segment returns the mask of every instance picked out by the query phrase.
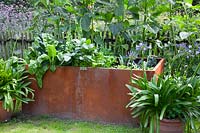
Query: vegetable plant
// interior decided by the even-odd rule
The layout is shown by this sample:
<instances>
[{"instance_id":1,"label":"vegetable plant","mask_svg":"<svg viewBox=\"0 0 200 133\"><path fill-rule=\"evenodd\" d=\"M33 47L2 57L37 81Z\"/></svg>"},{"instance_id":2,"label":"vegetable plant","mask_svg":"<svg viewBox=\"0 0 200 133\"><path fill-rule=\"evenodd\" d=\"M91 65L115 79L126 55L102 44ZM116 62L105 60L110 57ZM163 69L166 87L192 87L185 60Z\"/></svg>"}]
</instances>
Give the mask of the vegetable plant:
<instances>
[{"instance_id":1,"label":"vegetable plant","mask_svg":"<svg viewBox=\"0 0 200 133\"><path fill-rule=\"evenodd\" d=\"M30 47L27 51L25 55L25 57L28 63L28 70L30 74L34 74L36 78L39 87L42 88L42 80L45 73L50 69L51 72L54 72L56 70L56 66L70 66L89 67L110 67L116 62L116 58L111 54L107 54L102 51L101 51L95 47L95 45L91 43L91 40L83 38L81 39L74 39L70 40L65 43L59 41L55 39L52 35L45 33L43 33L43 34L37 37L32 47Z\"/></svg>"},{"instance_id":2,"label":"vegetable plant","mask_svg":"<svg viewBox=\"0 0 200 133\"><path fill-rule=\"evenodd\" d=\"M59 45L59 42L53 38L54 37L49 34L43 34L40 36L36 37L35 41L32 47L28 48L30 49L26 51L25 57L29 65L28 66L28 70L30 74L35 74L38 84L41 89L42 85L42 80L43 76L49 68L53 73L56 69L56 65L66 62L67 62L71 59L66 57L58 50L63 50L64 52L65 48L61 45Z\"/></svg>"},{"instance_id":3,"label":"vegetable plant","mask_svg":"<svg viewBox=\"0 0 200 133\"><path fill-rule=\"evenodd\" d=\"M119 65L116 67L121 68L137 69L141 69L148 70L152 69L157 65L158 61L158 58L155 56L149 56L145 59L141 58L138 58L137 53L135 56L133 53L129 53L127 56L123 57L124 56L119 56Z\"/></svg>"}]
</instances>

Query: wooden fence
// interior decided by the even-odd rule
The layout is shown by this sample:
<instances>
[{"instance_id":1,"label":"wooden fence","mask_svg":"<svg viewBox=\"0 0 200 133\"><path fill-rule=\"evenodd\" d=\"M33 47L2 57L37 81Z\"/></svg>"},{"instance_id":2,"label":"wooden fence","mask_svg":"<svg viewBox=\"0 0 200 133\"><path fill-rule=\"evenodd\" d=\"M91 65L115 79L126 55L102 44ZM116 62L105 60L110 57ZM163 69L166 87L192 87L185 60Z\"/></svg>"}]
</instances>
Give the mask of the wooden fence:
<instances>
[{"instance_id":1,"label":"wooden fence","mask_svg":"<svg viewBox=\"0 0 200 133\"><path fill-rule=\"evenodd\" d=\"M26 49L30 46L31 46L34 40L34 36L32 33L28 32L20 33L7 32L3 32L1 33L0 34L0 58L2 58L7 59L13 55L15 56L22 57L23 57L24 51ZM111 49L116 52L117 52L115 49L115 37L109 32L108 32L104 34L102 33L100 33L99 36L103 41L104 39L103 46L104 48ZM64 34L63 37L63 39L66 39L66 34ZM101 46L96 46L99 47L103 47ZM75 35L74 38L76 38ZM126 51L127 50L123 51L126 52Z\"/></svg>"},{"instance_id":2,"label":"wooden fence","mask_svg":"<svg viewBox=\"0 0 200 133\"><path fill-rule=\"evenodd\" d=\"M31 45L34 40L33 34L27 32L25 33L19 33L7 32L3 32L1 33L0 34L0 58L2 58L6 59L13 55L20 57L23 57L24 49L26 49Z\"/></svg>"}]
</instances>

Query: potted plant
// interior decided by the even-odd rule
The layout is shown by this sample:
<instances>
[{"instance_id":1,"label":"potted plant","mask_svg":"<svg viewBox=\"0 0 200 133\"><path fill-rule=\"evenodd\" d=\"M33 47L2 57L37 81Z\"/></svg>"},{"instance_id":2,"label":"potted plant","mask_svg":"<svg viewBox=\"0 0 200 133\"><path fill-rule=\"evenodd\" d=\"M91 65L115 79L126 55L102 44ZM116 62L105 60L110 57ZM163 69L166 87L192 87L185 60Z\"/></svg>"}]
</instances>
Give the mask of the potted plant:
<instances>
[{"instance_id":1,"label":"potted plant","mask_svg":"<svg viewBox=\"0 0 200 133\"><path fill-rule=\"evenodd\" d=\"M195 123L194 125L195 119L200 118L200 77L196 77L194 76L189 78L179 77L170 77L172 76L158 77L154 76L151 81L148 81L145 72L143 77L134 76L132 79L132 85L126 85L130 91L131 98L130 103L126 106L131 108L133 117L139 117L141 126L143 130L149 130L150 133L158 132L165 133L184 133L184 127L186 127L187 132L192 132L187 130L195 129Z\"/></svg>"},{"instance_id":2,"label":"potted plant","mask_svg":"<svg viewBox=\"0 0 200 133\"><path fill-rule=\"evenodd\" d=\"M65 43L61 43L48 34L43 34L39 37L37 37L33 45L29 50L27 54L28 70L32 76L34 76L37 80L32 80L31 88L35 89L35 102L23 106L23 112L32 115L45 114L76 119L88 120L122 124L129 124L133 122L130 116L130 111L124 108L129 100L129 96L127 96L128 91L124 85L124 84L129 83L131 72L142 76L143 70L139 69L135 69L129 66L125 69L118 68L117 66L116 56L107 51L98 49L91 41L84 38L70 40ZM164 59L155 59L156 63L151 70L146 70L149 79L155 74L159 74L163 71L164 63ZM129 60L123 59L121 65L133 63L133 60Z\"/></svg>"},{"instance_id":3,"label":"potted plant","mask_svg":"<svg viewBox=\"0 0 200 133\"><path fill-rule=\"evenodd\" d=\"M5 61L2 59L0 59L0 121L5 121L9 120L13 111L19 111L22 102L24 103L28 103L29 101L33 101L33 90L27 86L31 85L30 84L30 82L27 82L28 77L26 74L26 73L23 60L16 57L13 57ZM31 98L28 98L29 93L30 94L32 95Z\"/></svg>"}]
</instances>

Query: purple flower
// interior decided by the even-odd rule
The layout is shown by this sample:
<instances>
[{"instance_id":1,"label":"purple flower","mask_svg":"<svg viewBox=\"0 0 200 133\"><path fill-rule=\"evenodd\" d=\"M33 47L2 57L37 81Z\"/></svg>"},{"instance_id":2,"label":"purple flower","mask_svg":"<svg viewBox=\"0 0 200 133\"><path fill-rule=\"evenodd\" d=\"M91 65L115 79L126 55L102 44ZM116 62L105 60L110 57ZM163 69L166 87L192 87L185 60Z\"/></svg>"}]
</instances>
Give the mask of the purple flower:
<instances>
[{"instance_id":1,"label":"purple flower","mask_svg":"<svg viewBox=\"0 0 200 133\"><path fill-rule=\"evenodd\" d=\"M129 51L127 54L127 56L133 56L134 54L134 52L133 51Z\"/></svg>"},{"instance_id":2,"label":"purple flower","mask_svg":"<svg viewBox=\"0 0 200 133\"><path fill-rule=\"evenodd\" d=\"M186 43L181 43L176 45L178 48L187 49L189 48L187 47Z\"/></svg>"},{"instance_id":3,"label":"purple flower","mask_svg":"<svg viewBox=\"0 0 200 133\"><path fill-rule=\"evenodd\" d=\"M136 51L145 51L152 48L150 47L152 46L148 46L147 43L138 43L140 44L136 45Z\"/></svg>"},{"instance_id":4,"label":"purple flower","mask_svg":"<svg viewBox=\"0 0 200 133\"><path fill-rule=\"evenodd\" d=\"M197 49L195 54L198 55L200 54L200 47L199 45L198 49Z\"/></svg>"},{"instance_id":5,"label":"purple flower","mask_svg":"<svg viewBox=\"0 0 200 133\"><path fill-rule=\"evenodd\" d=\"M196 49L195 54L198 55L200 54L200 43L196 42L195 41L194 46Z\"/></svg>"},{"instance_id":6,"label":"purple flower","mask_svg":"<svg viewBox=\"0 0 200 133\"><path fill-rule=\"evenodd\" d=\"M194 45L188 45L185 43L181 43L176 45L178 49L178 53L183 53L187 54L187 58L192 57L194 57L200 54L200 44L197 42L195 42Z\"/></svg>"},{"instance_id":7,"label":"purple flower","mask_svg":"<svg viewBox=\"0 0 200 133\"><path fill-rule=\"evenodd\" d=\"M138 56L136 52L132 51L129 51L126 56L126 57L130 58L134 58Z\"/></svg>"},{"instance_id":8,"label":"purple flower","mask_svg":"<svg viewBox=\"0 0 200 133\"><path fill-rule=\"evenodd\" d=\"M31 25L31 21L33 17L32 15L32 11L28 9L25 12L18 9L22 8L20 9L24 8L24 7L20 5L18 8L17 5L6 5L2 2L0 2L0 28L2 32L9 31L16 31L18 32L23 31L30 27Z\"/></svg>"},{"instance_id":9,"label":"purple flower","mask_svg":"<svg viewBox=\"0 0 200 133\"><path fill-rule=\"evenodd\" d=\"M199 55L200 53L200 48L197 52L196 50L196 55Z\"/></svg>"}]
</instances>

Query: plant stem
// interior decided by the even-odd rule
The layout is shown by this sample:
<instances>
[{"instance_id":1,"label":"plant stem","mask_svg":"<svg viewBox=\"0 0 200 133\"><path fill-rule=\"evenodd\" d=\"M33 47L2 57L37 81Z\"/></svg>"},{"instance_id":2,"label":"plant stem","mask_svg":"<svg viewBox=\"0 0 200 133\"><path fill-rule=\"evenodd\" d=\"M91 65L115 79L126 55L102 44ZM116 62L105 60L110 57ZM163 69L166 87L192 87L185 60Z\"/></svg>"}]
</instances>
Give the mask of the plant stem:
<instances>
[{"instance_id":1,"label":"plant stem","mask_svg":"<svg viewBox=\"0 0 200 133\"><path fill-rule=\"evenodd\" d=\"M173 5L171 3L170 5L170 23L171 21L170 28L171 32L170 39L171 41L169 42L173 42L174 48L174 54L178 53L177 52L176 43L174 32L174 29L172 21L173 12L172 14L173 9ZM173 51L173 46L172 49Z\"/></svg>"},{"instance_id":2,"label":"plant stem","mask_svg":"<svg viewBox=\"0 0 200 133\"><path fill-rule=\"evenodd\" d=\"M147 4L148 0L145 0L144 14L144 17L143 26L146 25L148 12L147 6L148 2ZM147 28L143 27L143 42L145 42L146 38L146 29Z\"/></svg>"}]
</instances>

